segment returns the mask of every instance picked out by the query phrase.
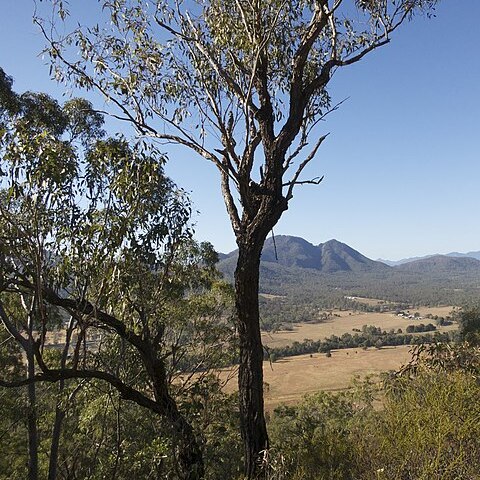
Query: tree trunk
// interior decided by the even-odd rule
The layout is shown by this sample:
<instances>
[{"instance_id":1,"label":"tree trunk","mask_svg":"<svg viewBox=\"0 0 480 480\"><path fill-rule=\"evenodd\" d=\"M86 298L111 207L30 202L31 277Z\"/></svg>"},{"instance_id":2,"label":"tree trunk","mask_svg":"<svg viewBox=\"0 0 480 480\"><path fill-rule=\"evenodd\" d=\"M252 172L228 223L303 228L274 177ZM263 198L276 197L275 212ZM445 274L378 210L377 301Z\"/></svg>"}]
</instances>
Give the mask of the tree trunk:
<instances>
[{"instance_id":1,"label":"tree trunk","mask_svg":"<svg viewBox=\"0 0 480 480\"><path fill-rule=\"evenodd\" d=\"M28 384L28 413L27 417L28 429L28 452L29 456L28 461L28 480L38 480L38 431L37 424L36 401L36 387L35 383ZM30 347L26 353L27 355L27 367L28 371L27 378L33 378L35 374L35 370L33 350L30 344Z\"/></svg>"},{"instance_id":2,"label":"tree trunk","mask_svg":"<svg viewBox=\"0 0 480 480\"><path fill-rule=\"evenodd\" d=\"M171 427L173 441L176 442L175 446L176 464L178 476L183 480L199 480L203 479L205 472L203 457L203 453L198 443L192 427L178 409L176 402L169 394L164 362L155 359L153 354L151 358L145 357L145 365L149 373L152 380L155 400L160 407L158 413L165 417Z\"/></svg>"},{"instance_id":3,"label":"tree trunk","mask_svg":"<svg viewBox=\"0 0 480 480\"><path fill-rule=\"evenodd\" d=\"M242 437L244 445L244 472L247 479L257 478L261 473L261 453L267 449L269 445L264 413L263 384L263 350L260 331L258 294L259 290L259 273L260 257L263 241L259 245L250 245L246 242L239 242L239 255L235 275L235 295L240 345L240 361L238 382L239 386L239 399Z\"/></svg>"},{"instance_id":4,"label":"tree trunk","mask_svg":"<svg viewBox=\"0 0 480 480\"><path fill-rule=\"evenodd\" d=\"M55 412L55 416L54 423L52 431L52 438L50 450L49 468L48 475L48 480L56 480L57 476L57 472L59 449L60 439L63 421L65 417L65 411L59 407L61 406L57 401ZM61 389L63 391L63 385Z\"/></svg>"},{"instance_id":5,"label":"tree trunk","mask_svg":"<svg viewBox=\"0 0 480 480\"><path fill-rule=\"evenodd\" d=\"M177 411L178 415L177 421L175 422L176 430L180 437L178 448L178 462L180 477L184 480L201 480L204 476L204 465L202 452L197 443L193 430L186 420Z\"/></svg>"}]
</instances>

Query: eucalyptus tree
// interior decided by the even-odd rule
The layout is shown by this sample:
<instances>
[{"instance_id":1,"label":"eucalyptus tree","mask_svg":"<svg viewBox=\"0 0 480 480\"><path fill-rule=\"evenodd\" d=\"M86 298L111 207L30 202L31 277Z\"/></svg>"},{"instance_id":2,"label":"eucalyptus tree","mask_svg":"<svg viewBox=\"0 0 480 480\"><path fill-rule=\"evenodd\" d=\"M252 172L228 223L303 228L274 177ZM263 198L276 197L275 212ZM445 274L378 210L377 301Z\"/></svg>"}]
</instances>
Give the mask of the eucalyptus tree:
<instances>
[{"instance_id":1,"label":"eucalyptus tree","mask_svg":"<svg viewBox=\"0 0 480 480\"><path fill-rule=\"evenodd\" d=\"M438 0L236 0L227 2L220 0L104 0L99 3L108 18L104 25L66 28L68 35L57 35L56 28L37 20L48 40L55 78L101 92L109 101L111 114L132 124L141 137L149 136L165 144L181 144L215 165L218 169L223 197L239 250L235 279L236 307L240 340L240 366L239 379L241 426L245 447L245 472L250 478L256 474L262 452L269 447L263 411L262 345L260 336L258 299L259 263L264 240L286 210L298 185L320 183L321 177L304 178L304 170L315 157L327 135L318 133L317 125L333 107L327 86L337 70L358 62L369 53L389 43L393 32L416 14L430 14ZM69 23L65 1L53 0L60 17Z\"/></svg>"},{"instance_id":2,"label":"eucalyptus tree","mask_svg":"<svg viewBox=\"0 0 480 480\"><path fill-rule=\"evenodd\" d=\"M25 375L7 376L0 380L0 387L34 387L37 382L57 382L71 398L76 389L72 379L105 382L117 390L122 398L133 402L159 416L164 422L171 448L170 463L175 469L176 479L198 479L204 476L204 463L197 433L177 404L176 397L205 375L211 365L224 360L224 346L230 349L230 328L227 319L228 289L219 283L215 265L217 257L211 246L193 242L190 221L191 206L183 193L163 173L164 158L143 143L129 144L123 137L107 138L103 131L103 117L84 99L74 99L61 104L46 95L28 92L18 96L11 91L11 81L3 74L1 103L0 162L0 323L26 355L28 368ZM50 458L49 479L55 479L63 414L57 403ZM29 479L38 478L38 436L35 417L31 418ZM52 355L54 334L63 335L60 355ZM29 390L31 409L36 406L35 391ZM3 92L9 90L11 103L5 102ZM159 458L158 470L166 462Z\"/></svg>"}]
</instances>

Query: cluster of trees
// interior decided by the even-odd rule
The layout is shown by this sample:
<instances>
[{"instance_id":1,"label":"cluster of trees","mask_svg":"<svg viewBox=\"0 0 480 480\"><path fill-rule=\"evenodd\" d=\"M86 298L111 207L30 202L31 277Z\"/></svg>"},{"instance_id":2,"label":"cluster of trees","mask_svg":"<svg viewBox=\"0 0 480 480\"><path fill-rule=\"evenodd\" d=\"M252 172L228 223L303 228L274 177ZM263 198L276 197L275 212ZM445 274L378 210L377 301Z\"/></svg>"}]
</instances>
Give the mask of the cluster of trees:
<instances>
[{"instance_id":1,"label":"cluster of trees","mask_svg":"<svg viewBox=\"0 0 480 480\"><path fill-rule=\"evenodd\" d=\"M28 471L9 478L58 478L60 465L76 471L75 460L63 460L61 447L70 412L84 405L104 402L105 408L123 409L120 398L136 405L124 408L136 417L143 415L155 419L153 426L159 450L152 451L148 469L160 476L173 469L181 479L199 479L205 476L205 461L200 439L188 410L182 407L182 397L190 395L210 370L230 362L236 353L235 329L231 319L231 287L221 282L215 267L217 256L210 244L197 244L192 237L189 200L163 173L164 158L141 142L132 144L120 136L107 137L103 129L103 119L86 100L74 99L61 104L46 95L29 92L18 94L12 90L12 80L0 69L0 153L2 158L0 184L0 315L3 339L1 386L21 389L16 406L26 414L22 422L28 433ZM123 424L117 427L117 462L123 455ZM64 340L54 349L52 338L61 331ZM48 423L42 427L41 413L48 407ZM47 450L48 466L40 461ZM54 387L37 386L41 383L53 383ZM167 448L169 461L162 460ZM44 428L51 430L47 440Z\"/></svg>"},{"instance_id":2,"label":"cluster of trees","mask_svg":"<svg viewBox=\"0 0 480 480\"><path fill-rule=\"evenodd\" d=\"M404 334L401 330L396 332L392 331L388 332L374 326L368 326L363 332L351 334L347 332L340 336L333 335L323 340L316 340L306 339L302 342L295 341L289 346L269 348L264 357L273 361L275 361L280 358L305 354L322 353L328 353L332 350L337 350L351 348L367 348L372 347L381 348L387 346L412 345L427 344L453 341L456 337L456 332L435 332L435 334L413 335L409 332ZM433 330L422 330L422 332L428 332Z\"/></svg>"},{"instance_id":3,"label":"cluster of trees","mask_svg":"<svg viewBox=\"0 0 480 480\"><path fill-rule=\"evenodd\" d=\"M175 454L175 437L170 426L159 415L132 402L126 401L116 389L101 380L77 381L70 380L62 395L52 384L38 383L36 390L36 421L38 437L38 479L76 479L99 478L132 479L182 478L177 463L180 459ZM238 429L238 412L236 396L229 397L222 393L220 385L214 378L204 376L204 380L174 395L186 419L195 433L195 440L202 451L205 478L219 479L228 478L240 478L242 469L241 438ZM26 420L30 408L25 387L21 388L0 390L0 442L2 453L0 460L0 479L5 480L30 478L28 469L29 455L29 429ZM62 407L63 419L59 436L55 476L52 469L52 445L57 403Z\"/></svg>"},{"instance_id":4,"label":"cluster of trees","mask_svg":"<svg viewBox=\"0 0 480 480\"><path fill-rule=\"evenodd\" d=\"M397 272L393 271L371 274L363 272L347 272L328 275L305 269L292 268L290 273L270 278L265 275L261 278L262 291L280 297L262 301L261 307L262 317L274 317L283 307L296 306L299 317L302 307L307 315L313 309L341 308L362 311L383 311L384 305L370 306L344 297L347 296L374 298L383 300L394 309L403 310L417 306L462 305L469 304L478 297L477 285L480 279L480 273L474 272L458 277L448 275L437 277L426 274Z\"/></svg>"},{"instance_id":5,"label":"cluster of trees","mask_svg":"<svg viewBox=\"0 0 480 480\"><path fill-rule=\"evenodd\" d=\"M406 328L406 332L409 333L417 333L428 332L436 330L436 326L431 323L430 323L426 325L422 323L414 325L408 325Z\"/></svg>"},{"instance_id":6,"label":"cluster of trees","mask_svg":"<svg viewBox=\"0 0 480 480\"><path fill-rule=\"evenodd\" d=\"M262 291L273 295L272 297L259 299L262 323L270 329L279 329L286 324L318 319L318 312L330 309L340 309L373 312L381 312L386 310L399 311L424 306L459 305L469 304L476 299L478 294L476 286L480 278L478 274L459 279L443 278L429 278L419 275L409 275L390 273L386 276L357 273L341 273L333 275L315 274L308 270L292 269L292 275L283 275L279 278L262 277ZM347 298L349 296L383 299L386 303L382 305L370 305Z\"/></svg>"}]
</instances>

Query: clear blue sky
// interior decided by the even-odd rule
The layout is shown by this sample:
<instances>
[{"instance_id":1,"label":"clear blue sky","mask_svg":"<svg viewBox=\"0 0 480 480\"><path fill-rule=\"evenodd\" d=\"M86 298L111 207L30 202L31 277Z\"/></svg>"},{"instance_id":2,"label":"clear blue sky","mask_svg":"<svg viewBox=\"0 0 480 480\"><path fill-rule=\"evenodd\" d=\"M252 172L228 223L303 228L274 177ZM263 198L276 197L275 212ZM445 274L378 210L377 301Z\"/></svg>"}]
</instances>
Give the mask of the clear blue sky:
<instances>
[{"instance_id":1,"label":"clear blue sky","mask_svg":"<svg viewBox=\"0 0 480 480\"><path fill-rule=\"evenodd\" d=\"M361 63L338 72L333 80L331 91L335 100L349 99L323 126L325 132L331 133L308 172L312 175L326 175L321 186L308 186L298 189L289 209L275 229L275 233L301 236L315 244L334 238L349 244L371 258L399 259L405 257L454 251L480 250L480 59L479 0L446 0L438 6L436 19L418 18L401 29L390 44L367 58ZM47 62L37 56L44 44L31 20L33 5L32 0L0 0L0 66L14 78L16 91L32 90L45 91L61 99L63 88L49 80ZM171 159L167 171L177 183L190 192L196 208L197 238L212 241L218 250L226 252L235 248L234 238L223 206L217 174L213 166L185 151L171 151Z\"/></svg>"}]
</instances>

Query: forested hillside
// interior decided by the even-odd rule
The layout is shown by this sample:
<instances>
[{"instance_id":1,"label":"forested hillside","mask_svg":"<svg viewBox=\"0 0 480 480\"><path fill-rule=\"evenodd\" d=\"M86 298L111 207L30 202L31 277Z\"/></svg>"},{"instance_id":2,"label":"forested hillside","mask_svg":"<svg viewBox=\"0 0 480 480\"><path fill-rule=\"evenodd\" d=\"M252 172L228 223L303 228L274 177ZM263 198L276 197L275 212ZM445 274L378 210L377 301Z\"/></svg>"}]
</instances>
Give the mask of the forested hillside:
<instances>
[{"instance_id":1,"label":"forested hillside","mask_svg":"<svg viewBox=\"0 0 480 480\"><path fill-rule=\"evenodd\" d=\"M381 299L391 303L403 305L462 305L474 302L480 293L480 261L473 258L462 257L434 256L393 267L369 259L345 244L334 240L315 246L298 237L278 236L275 241L271 238L267 241L263 252L260 272L262 317L265 324L305 321L313 320L319 309L334 308L365 308L349 297L363 297ZM232 279L236 255L235 251L223 256L218 266L227 279Z\"/></svg>"}]
</instances>

